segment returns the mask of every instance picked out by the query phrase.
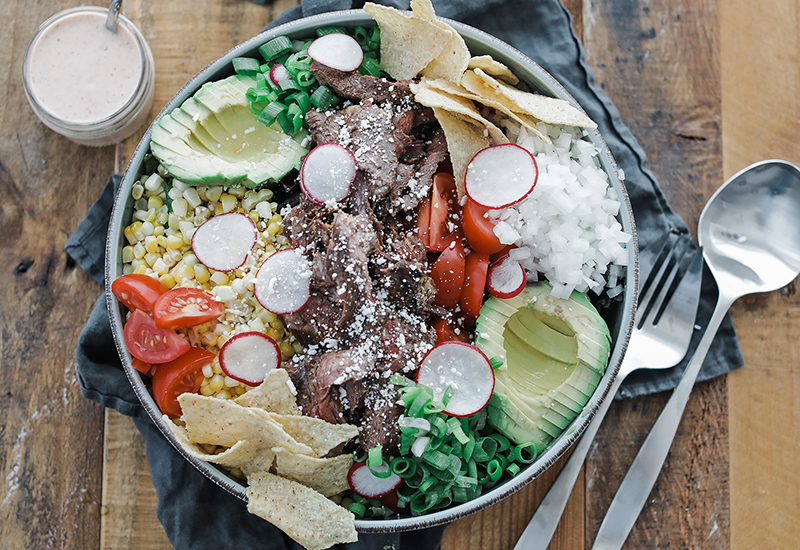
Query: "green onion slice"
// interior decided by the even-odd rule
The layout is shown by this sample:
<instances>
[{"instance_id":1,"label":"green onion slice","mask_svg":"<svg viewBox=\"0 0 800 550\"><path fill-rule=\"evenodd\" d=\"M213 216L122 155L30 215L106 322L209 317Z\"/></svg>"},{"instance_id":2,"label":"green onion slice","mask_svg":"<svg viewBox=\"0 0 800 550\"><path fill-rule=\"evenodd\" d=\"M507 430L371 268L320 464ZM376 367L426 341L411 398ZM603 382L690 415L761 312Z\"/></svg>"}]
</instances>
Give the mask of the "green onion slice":
<instances>
[{"instance_id":1,"label":"green onion slice","mask_svg":"<svg viewBox=\"0 0 800 550\"><path fill-rule=\"evenodd\" d=\"M292 51L293 46L291 40L285 36L278 36L258 48L259 53L263 56L266 61L271 61L282 55Z\"/></svg>"}]
</instances>

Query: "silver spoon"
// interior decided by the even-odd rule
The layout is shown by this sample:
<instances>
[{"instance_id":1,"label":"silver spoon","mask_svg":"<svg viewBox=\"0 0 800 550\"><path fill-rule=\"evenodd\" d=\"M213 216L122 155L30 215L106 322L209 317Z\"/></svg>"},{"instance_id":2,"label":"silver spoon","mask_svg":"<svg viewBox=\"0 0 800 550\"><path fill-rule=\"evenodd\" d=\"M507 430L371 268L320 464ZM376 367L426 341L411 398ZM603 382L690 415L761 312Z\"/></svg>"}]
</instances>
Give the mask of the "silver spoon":
<instances>
[{"instance_id":1,"label":"silver spoon","mask_svg":"<svg viewBox=\"0 0 800 550\"><path fill-rule=\"evenodd\" d=\"M111 0L109 8L108 14L105 25L111 32L116 33L118 28L118 19L121 6L122 0Z\"/></svg>"},{"instance_id":2,"label":"silver spoon","mask_svg":"<svg viewBox=\"0 0 800 550\"><path fill-rule=\"evenodd\" d=\"M769 160L754 164L737 173L715 192L701 213L698 228L698 241L703 250L704 258L716 280L720 292L716 306L702 338L679 384L642 445L607 512L594 543L593 550L621 548L641 511L658 476L675 435L695 380L725 313L738 298L748 294L774 291L791 283L800 273L800 168L781 160Z\"/></svg>"}]
</instances>

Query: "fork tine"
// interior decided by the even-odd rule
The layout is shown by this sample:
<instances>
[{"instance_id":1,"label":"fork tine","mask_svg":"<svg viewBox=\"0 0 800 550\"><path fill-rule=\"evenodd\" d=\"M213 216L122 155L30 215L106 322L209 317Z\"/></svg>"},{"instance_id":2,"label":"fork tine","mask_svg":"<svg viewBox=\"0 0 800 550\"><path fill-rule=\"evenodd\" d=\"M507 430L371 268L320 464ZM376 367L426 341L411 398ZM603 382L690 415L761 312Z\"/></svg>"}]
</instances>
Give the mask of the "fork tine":
<instances>
[{"instance_id":1,"label":"fork tine","mask_svg":"<svg viewBox=\"0 0 800 550\"><path fill-rule=\"evenodd\" d=\"M670 232L666 232L648 246L640 250L639 254L640 274L640 279L644 280L639 291L640 300L646 295L664 261L668 255L671 249L669 242L675 234Z\"/></svg>"},{"instance_id":2,"label":"fork tine","mask_svg":"<svg viewBox=\"0 0 800 550\"><path fill-rule=\"evenodd\" d=\"M691 301L695 301L694 298L696 285L692 284L688 279L701 279L703 266L702 247L691 254L687 253L683 257L669 288L664 295L663 301L656 314L653 320L654 325L658 324L667 307L670 302L680 303L682 305ZM681 285L685 278L687 284Z\"/></svg>"},{"instance_id":3,"label":"fork tine","mask_svg":"<svg viewBox=\"0 0 800 550\"><path fill-rule=\"evenodd\" d=\"M682 277L681 267L683 258L691 254L687 254L693 247L691 240L682 240L676 237L677 241L667 252L668 256L663 266L657 273L654 268L657 278L654 288L650 294L644 298L637 311L637 328L641 329L647 321L653 309L657 311L669 301L665 299L664 288L669 284L674 288L680 281Z\"/></svg>"}]
</instances>

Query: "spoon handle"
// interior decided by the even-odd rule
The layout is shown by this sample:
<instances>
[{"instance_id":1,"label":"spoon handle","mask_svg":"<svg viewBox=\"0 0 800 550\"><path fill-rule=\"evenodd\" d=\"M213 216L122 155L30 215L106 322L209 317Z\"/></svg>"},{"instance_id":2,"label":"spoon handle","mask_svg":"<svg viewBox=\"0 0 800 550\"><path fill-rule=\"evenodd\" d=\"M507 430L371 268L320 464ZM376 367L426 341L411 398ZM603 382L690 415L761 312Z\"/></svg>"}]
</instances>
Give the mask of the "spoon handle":
<instances>
[{"instance_id":1,"label":"spoon handle","mask_svg":"<svg viewBox=\"0 0 800 550\"><path fill-rule=\"evenodd\" d=\"M678 385L648 435L631 465L612 502L601 525L591 550L616 550L622 547L638 517L657 479L672 443L697 376L724 316L734 301L720 293L718 301L701 340Z\"/></svg>"}]
</instances>

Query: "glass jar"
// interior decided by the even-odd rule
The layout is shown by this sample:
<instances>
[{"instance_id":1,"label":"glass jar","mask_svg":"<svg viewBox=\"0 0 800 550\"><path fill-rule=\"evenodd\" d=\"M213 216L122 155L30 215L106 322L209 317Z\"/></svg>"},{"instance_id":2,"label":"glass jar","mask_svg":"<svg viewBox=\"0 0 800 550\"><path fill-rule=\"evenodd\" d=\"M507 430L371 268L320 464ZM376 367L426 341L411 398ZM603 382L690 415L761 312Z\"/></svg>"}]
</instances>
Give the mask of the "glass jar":
<instances>
[{"instance_id":1,"label":"glass jar","mask_svg":"<svg viewBox=\"0 0 800 550\"><path fill-rule=\"evenodd\" d=\"M104 26L109 10L101 7L77 7L57 13L42 24L32 38L26 50L23 63L23 82L26 95L35 113L46 126L77 143L92 146L102 146L117 143L130 135L148 119L153 100L155 72L152 52L140 31L124 16L119 15L117 32L113 33Z\"/></svg>"}]
</instances>

